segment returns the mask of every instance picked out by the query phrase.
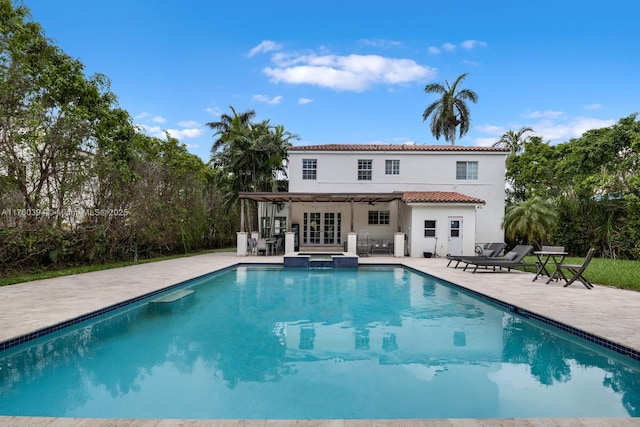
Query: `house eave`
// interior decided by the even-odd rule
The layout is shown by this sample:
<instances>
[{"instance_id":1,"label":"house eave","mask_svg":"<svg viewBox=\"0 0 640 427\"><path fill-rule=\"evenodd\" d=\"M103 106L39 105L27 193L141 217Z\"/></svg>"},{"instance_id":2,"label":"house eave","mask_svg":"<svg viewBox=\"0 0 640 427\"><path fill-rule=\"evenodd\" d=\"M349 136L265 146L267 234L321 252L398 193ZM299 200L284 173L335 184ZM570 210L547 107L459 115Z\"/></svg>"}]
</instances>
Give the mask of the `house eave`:
<instances>
[{"instance_id":1,"label":"house eave","mask_svg":"<svg viewBox=\"0 0 640 427\"><path fill-rule=\"evenodd\" d=\"M244 200L251 200L259 202L357 202L388 202L402 199L402 193L298 193L250 192L239 192L239 199Z\"/></svg>"}]
</instances>

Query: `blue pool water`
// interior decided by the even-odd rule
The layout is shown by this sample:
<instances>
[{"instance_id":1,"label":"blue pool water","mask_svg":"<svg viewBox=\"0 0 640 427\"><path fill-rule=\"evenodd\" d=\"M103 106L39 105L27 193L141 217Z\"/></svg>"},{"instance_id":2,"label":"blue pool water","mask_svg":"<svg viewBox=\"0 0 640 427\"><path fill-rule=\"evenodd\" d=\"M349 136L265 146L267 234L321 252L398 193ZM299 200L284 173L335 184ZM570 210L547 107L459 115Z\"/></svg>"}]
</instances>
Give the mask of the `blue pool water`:
<instances>
[{"instance_id":1,"label":"blue pool water","mask_svg":"<svg viewBox=\"0 0 640 427\"><path fill-rule=\"evenodd\" d=\"M173 303L153 304L143 302L105 317L0 353L0 415L58 416L63 417L346 419L374 418L640 417L640 365L636 362L509 312L426 275L395 267L361 267L357 269L297 269L238 267L187 284L195 292Z\"/></svg>"}]
</instances>

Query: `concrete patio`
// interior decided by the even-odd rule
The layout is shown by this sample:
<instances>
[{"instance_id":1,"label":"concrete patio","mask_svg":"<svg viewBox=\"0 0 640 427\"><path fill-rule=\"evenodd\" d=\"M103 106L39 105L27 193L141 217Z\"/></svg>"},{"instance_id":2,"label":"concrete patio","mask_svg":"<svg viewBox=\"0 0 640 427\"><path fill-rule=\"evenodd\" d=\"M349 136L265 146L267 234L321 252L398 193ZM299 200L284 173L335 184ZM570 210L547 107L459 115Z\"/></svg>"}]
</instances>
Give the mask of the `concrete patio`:
<instances>
[{"instance_id":1,"label":"concrete patio","mask_svg":"<svg viewBox=\"0 0 640 427\"><path fill-rule=\"evenodd\" d=\"M0 343L95 311L213 271L240 263L282 263L282 256L258 257L238 257L233 253L216 253L196 256L19 284L0 288ZM360 264L401 264L430 274L491 298L572 327L640 352L640 317L637 312L640 305L640 293L596 285L591 291L578 283L566 288L554 282L548 285L543 281L532 282L533 274L515 271L490 273L480 271L476 274L446 267L447 259L399 258L381 256L361 258ZM301 426L343 427L386 426L602 426L640 426L640 419L566 419L562 418L524 419L363 420L153 420L0 417L0 426L214 426L218 427L239 426Z\"/></svg>"}]
</instances>

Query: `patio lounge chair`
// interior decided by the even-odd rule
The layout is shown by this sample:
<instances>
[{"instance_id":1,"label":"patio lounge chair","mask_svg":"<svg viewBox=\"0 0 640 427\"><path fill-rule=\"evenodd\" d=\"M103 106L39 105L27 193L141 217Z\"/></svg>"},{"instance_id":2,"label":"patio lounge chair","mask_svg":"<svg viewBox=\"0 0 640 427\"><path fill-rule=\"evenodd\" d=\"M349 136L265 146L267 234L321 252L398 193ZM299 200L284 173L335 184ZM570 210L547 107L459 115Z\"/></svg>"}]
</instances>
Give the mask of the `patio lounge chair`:
<instances>
[{"instance_id":1,"label":"patio lounge chair","mask_svg":"<svg viewBox=\"0 0 640 427\"><path fill-rule=\"evenodd\" d=\"M496 271L497 266L500 270L505 267L509 272L512 268L521 267L536 267L536 264L527 264L522 261L533 249L533 246L527 245L518 245L508 252L502 257L476 257L479 259L473 259L473 257L463 259L459 262L467 263L466 264L463 270L465 271L469 265L474 265L473 273L475 273L480 266L488 267L492 267L492 271Z\"/></svg>"},{"instance_id":2,"label":"patio lounge chair","mask_svg":"<svg viewBox=\"0 0 640 427\"><path fill-rule=\"evenodd\" d=\"M495 242L491 243L485 248L474 257L462 255L447 255L448 262L447 267L449 267L452 262L457 261L453 268L457 268L457 267L463 259L469 259L467 258L476 259L491 257L497 257L500 253L507 245L503 243Z\"/></svg>"},{"instance_id":3,"label":"patio lounge chair","mask_svg":"<svg viewBox=\"0 0 640 427\"><path fill-rule=\"evenodd\" d=\"M561 264L560 268L562 276L566 282L565 287L569 286L577 280L581 282L588 290L594 287L583 275L584 271L585 271L594 255L595 249L590 248L586 256L584 261L581 265L565 264ZM565 270L571 274L571 277L567 277L564 273Z\"/></svg>"}]
</instances>

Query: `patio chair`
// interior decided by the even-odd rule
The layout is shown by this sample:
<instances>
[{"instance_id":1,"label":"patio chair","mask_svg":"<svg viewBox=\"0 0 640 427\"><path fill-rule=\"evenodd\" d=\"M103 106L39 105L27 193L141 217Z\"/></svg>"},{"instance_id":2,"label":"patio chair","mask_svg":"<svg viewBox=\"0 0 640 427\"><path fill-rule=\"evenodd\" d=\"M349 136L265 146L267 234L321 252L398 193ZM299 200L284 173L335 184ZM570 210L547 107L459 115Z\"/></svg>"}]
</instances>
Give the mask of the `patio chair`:
<instances>
[{"instance_id":1,"label":"patio chair","mask_svg":"<svg viewBox=\"0 0 640 427\"><path fill-rule=\"evenodd\" d=\"M587 254L583 263L579 265L569 264L561 264L560 267L562 277L566 282L564 286L565 287L569 286L577 280L581 282L587 289L592 289L593 285L582 275L588 266L592 259L595 252L595 248L590 248ZM564 273L565 270L570 273L571 277L567 277Z\"/></svg>"},{"instance_id":2,"label":"patio chair","mask_svg":"<svg viewBox=\"0 0 640 427\"><path fill-rule=\"evenodd\" d=\"M283 239L282 235L278 235L276 242L275 249L275 251L276 255L282 253L284 253Z\"/></svg>"},{"instance_id":3,"label":"patio chair","mask_svg":"<svg viewBox=\"0 0 640 427\"><path fill-rule=\"evenodd\" d=\"M248 243L249 251L250 255L257 255L257 239L255 238L250 238L248 239Z\"/></svg>"},{"instance_id":4,"label":"patio chair","mask_svg":"<svg viewBox=\"0 0 640 427\"><path fill-rule=\"evenodd\" d=\"M465 271L469 265L474 265L473 273L475 273L480 266L488 267L492 267L492 271L496 271L496 267L500 269L505 268L509 271L513 268L522 267L536 267L536 264L527 264L523 262L524 258L533 250L533 246L529 245L518 245L508 252L502 257L476 257L479 259L467 258L463 259L459 262L467 263L466 264L463 270Z\"/></svg>"},{"instance_id":5,"label":"patio chair","mask_svg":"<svg viewBox=\"0 0 640 427\"><path fill-rule=\"evenodd\" d=\"M262 238L260 239L259 240L258 238L256 251L257 255L260 255L262 252L266 257L267 253L267 243L266 239Z\"/></svg>"},{"instance_id":6,"label":"patio chair","mask_svg":"<svg viewBox=\"0 0 640 427\"><path fill-rule=\"evenodd\" d=\"M368 256L371 251L372 245L369 236L368 230L364 229L359 231L357 237L356 250L356 254L360 256Z\"/></svg>"},{"instance_id":7,"label":"patio chair","mask_svg":"<svg viewBox=\"0 0 640 427\"><path fill-rule=\"evenodd\" d=\"M479 248L478 254L475 257L462 255L447 255L448 262L447 267L449 267L452 262L456 261L455 267L454 265L453 268L457 268L461 261L468 258L477 259L491 257L496 257L503 251L507 244L498 242L494 242L489 244L486 248Z\"/></svg>"}]
</instances>

